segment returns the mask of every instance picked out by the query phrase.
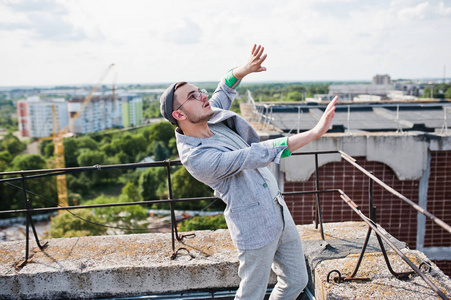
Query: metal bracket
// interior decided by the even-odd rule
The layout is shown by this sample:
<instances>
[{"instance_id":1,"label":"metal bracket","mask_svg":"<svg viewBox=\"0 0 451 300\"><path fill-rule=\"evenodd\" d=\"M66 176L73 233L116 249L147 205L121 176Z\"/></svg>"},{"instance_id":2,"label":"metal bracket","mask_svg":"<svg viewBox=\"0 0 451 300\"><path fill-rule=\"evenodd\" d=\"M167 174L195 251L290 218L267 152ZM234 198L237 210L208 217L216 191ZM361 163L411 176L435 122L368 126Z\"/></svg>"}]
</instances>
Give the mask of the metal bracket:
<instances>
[{"instance_id":1,"label":"metal bracket","mask_svg":"<svg viewBox=\"0 0 451 300\"><path fill-rule=\"evenodd\" d=\"M369 278L360 278L348 276L349 277L342 277L341 273L337 270L333 270L329 272L327 276L327 282L330 282L330 275L335 272L336 274L337 272L338 276L333 278L334 282L339 283L345 282L348 281L361 281L363 282L372 280Z\"/></svg>"}]
</instances>

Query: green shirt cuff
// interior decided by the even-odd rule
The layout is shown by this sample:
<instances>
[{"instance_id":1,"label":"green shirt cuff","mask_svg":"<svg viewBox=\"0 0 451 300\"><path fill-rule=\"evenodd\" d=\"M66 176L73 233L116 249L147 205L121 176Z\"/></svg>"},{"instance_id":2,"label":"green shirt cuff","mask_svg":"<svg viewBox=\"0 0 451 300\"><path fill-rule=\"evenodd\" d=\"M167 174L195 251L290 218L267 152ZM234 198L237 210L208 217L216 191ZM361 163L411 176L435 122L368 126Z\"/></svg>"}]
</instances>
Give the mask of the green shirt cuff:
<instances>
[{"instance_id":1,"label":"green shirt cuff","mask_svg":"<svg viewBox=\"0 0 451 300\"><path fill-rule=\"evenodd\" d=\"M287 146L287 148L282 152L281 157L282 158L291 156L291 153L289 152L288 145L288 137L282 137L273 140L273 145L274 147L283 146Z\"/></svg>"},{"instance_id":2,"label":"green shirt cuff","mask_svg":"<svg viewBox=\"0 0 451 300\"><path fill-rule=\"evenodd\" d=\"M241 81L233 76L233 69L232 69L228 71L225 76L225 81L226 85L232 88L236 89L239 85Z\"/></svg>"}]
</instances>

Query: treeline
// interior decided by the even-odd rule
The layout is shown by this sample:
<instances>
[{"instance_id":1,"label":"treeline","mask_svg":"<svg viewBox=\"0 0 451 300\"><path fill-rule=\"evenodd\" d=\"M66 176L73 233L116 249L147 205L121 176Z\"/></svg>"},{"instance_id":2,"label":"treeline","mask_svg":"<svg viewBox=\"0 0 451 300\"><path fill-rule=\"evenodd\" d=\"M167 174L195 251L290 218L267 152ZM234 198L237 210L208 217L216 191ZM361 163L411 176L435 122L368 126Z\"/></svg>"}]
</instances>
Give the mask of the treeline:
<instances>
[{"instance_id":1,"label":"treeline","mask_svg":"<svg viewBox=\"0 0 451 300\"><path fill-rule=\"evenodd\" d=\"M329 89L330 82L306 83L294 82L289 83L268 83L248 84L244 83L239 87L238 91L243 94L248 90L251 91L254 100L258 101L269 102L286 101L290 102L299 101L304 101L308 97L313 97L314 94L328 94Z\"/></svg>"},{"instance_id":2,"label":"treeline","mask_svg":"<svg viewBox=\"0 0 451 300\"><path fill-rule=\"evenodd\" d=\"M16 109L13 101L11 100L6 99L6 95L2 94L0 94L0 129L4 128L3 129L9 132L12 132L18 130L18 122L17 117L13 117L16 115Z\"/></svg>"},{"instance_id":3,"label":"treeline","mask_svg":"<svg viewBox=\"0 0 451 300\"><path fill-rule=\"evenodd\" d=\"M160 122L136 130L110 133L106 132L83 136L75 138L67 138L63 139L65 161L66 167L78 167L98 165L108 165L134 163L150 157L156 161L176 158L177 154L174 132L174 127L168 122ZM113 169L82 172L76 172L67 175L67 185L70 205L84 204L88 201L102 202L155 200L168 198L167 175L165 166L139 169ZM54 146L52 140L40 142L40 149L41 155L20 154L26 146L11 134L0 142L0 172L52 168L54 164ZM173 197L180 198L212 196L212 190L208 187L194 179L182 166L176 166L171 169L172 173ZM55 206L57 202L56 182L54 177L44 177L36 179L27 180L28 190L36 194L29 194L33 207L42 207ZM0 187L1 198L0 205L1 210L24 208L22 191L17 187L2 183ZM176 209L201 209L209 205L211 201L196 201L176 203ZM208 208L214 210L223 209L223 204L219 201ZM151 206L155 208L168 208L170 204L160 204ZM126 192L121 189L129 185Z\"/></svg>"},{"instance_id":4,"label":"treeline","mask_svg":"<svg viewBox=\"0 0 451 300\"><path fill-rule=\"evenodd\" d=\"M426 87L424 90L422 97L424 98L445 99L451 99L451 84L446 84L442 83L444 84L437 84L432 87Z\"/></svg>"}]
</instances>

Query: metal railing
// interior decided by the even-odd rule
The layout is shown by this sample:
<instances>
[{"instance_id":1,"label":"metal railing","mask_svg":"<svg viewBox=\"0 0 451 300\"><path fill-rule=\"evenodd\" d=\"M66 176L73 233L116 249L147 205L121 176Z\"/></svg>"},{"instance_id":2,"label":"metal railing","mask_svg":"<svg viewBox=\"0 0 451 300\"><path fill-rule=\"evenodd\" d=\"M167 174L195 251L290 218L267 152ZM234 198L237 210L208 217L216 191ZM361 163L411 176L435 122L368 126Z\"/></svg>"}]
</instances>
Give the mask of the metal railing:
<instances>
[{"instance_id":1,"label":"metal railing","mask_svg":"<svg viewBox=\"0 0 451 300\"><path fill-rule=\"evenodd\" d=\"M419 131L442 133L448 134L448 121L451 108L451 102L447 101L435 103L356 103L349 104L342 102L337 103L336 116L333 123L337 131L344 132L350 135L360 131L388 130L403 134L409 131ZM252 112L251 121L257 124L256 127L266 129L270 126L276 127L288 134L295 131L299 132L307 130L312 119L317 120L321 115L314 112L317 110L324 110L327 104L321 103L314 105L310 105L304 102L299 102L295 104L291 102L266 102L256 103L249 94L248 101ZM420 113L422 108L435 110L435 114L410 115L407 114L409 108L416 107ZM368 115L361 115L362 110L367 111ZM338 113L341 117L336 117Z\"/></svg>"},{"instance_id":2,"label":"metal railing","mask_svg":"<svg viewBox=\"0 0 451 300\"><path fill-rule=\"evenodd\" d=\"M31 227L38 247L43 251L49 242L41 245L33 222L32 215L36 213L51 212L65 210L134 205L147 205L159 203L170 203L172 250L171 258L175 259L181 250L189 252L185 247L176 249L175 241L181 241L186 237L195 234L182 235L178 233L175 211L175 203L188 201L211 200L217 200L217 197L179 198L173 198L171 176L171 167L181 165L180 160L158 162L122 164L118 165L97 165L89 167L82 167L58 169L32 170L0 173L0 176L9 176L20 175L17 177L0 179L0 184L10 184L15 181L21 181L21 187L15 186L23 190L24 209L0 211L0 215L9 214L26 214L26 239L25 260L18 266L21 267L27 264L29 256L29 232ZM283 196L288 196L312 194L316 194L315 209L315 225L321 234L321 238L325 241L321 205L321 195L325 193L338 193L340 197L368 226L368 232L357 263L352 275L343 278L338 270L331 270L327 277L328 282L333 272L339 275L332 279L336 282L341 282L355 280L370 280L366 278L355 278L373 230L375 233L389 271L397 278L402 279L414 273L418 275L443 299L450 299L419 269L426 265L430 269L430 265L424 261L418 267L412 262L407 257L387 236L382 228L376 223L376 208L373 204L373 185L376 183L421 213L451 234L451 227L435 216L389 186L359 165L354 158L341 151L319 151L317 152L307 152L293 153L293 155L314 155L316 179L316 189L311 191L295 192L284 192ZM29 200L28 193L34 193L27 189L27 180L88 171L104 171L112 169L141 168L147 167L165 167L167 172L168 198L163 200L154 200L108 204L83 205L62 207L33 208ZM366 175L370 181L369 196L369 205L370 217L365 216L361 211L359 206L341 189L320 190L320 185L318 155L338 154L346 161ZM386 242L411 268L413 272L395 272L392 268L382 241Z\"/></svg>"}]
</instances>

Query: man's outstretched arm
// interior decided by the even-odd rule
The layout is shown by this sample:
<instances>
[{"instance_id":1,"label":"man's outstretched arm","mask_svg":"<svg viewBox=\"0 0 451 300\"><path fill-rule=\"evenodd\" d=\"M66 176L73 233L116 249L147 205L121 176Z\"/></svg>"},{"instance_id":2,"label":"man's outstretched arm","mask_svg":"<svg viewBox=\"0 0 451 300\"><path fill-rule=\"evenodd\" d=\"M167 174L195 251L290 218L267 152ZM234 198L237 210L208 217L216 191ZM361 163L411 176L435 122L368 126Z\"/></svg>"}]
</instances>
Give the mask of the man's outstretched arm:
<instances>
[{"instance_id":1,"label":"man's outstretched arm","mask_svg":"<svg viewBox=\"0 0 451 300\"><path fill-rule=\"evenodd\" d=\"M319 121L314 128L308 131L297 134L289 137L287 143L289 152L291 153L295 151L309 143L314 140L317 139L327 132L331 125L335 112L335 105L339 96L335 96L333 100L329 103L325 111Z\"/></svg>"},{"instance_id":2,"label":"man's outstretched arm","mask_svg":"<svg viewBox=\"0 0 451 300\"><path fill-rule=\"evenodd\" d=\"M265 61L267 55L265 54L263 55L264 48L259 45L254 45L247 63L239 67L232 69L226 74L224 78L224 82L220 83L210 99L210 104L214 107L225 109L230 109L232 102L236 95L236 91L235 90L239 85L242 79L246 76L251 73L266 71L266 68L260 65Z\"/></svg>"}]
</instances>

